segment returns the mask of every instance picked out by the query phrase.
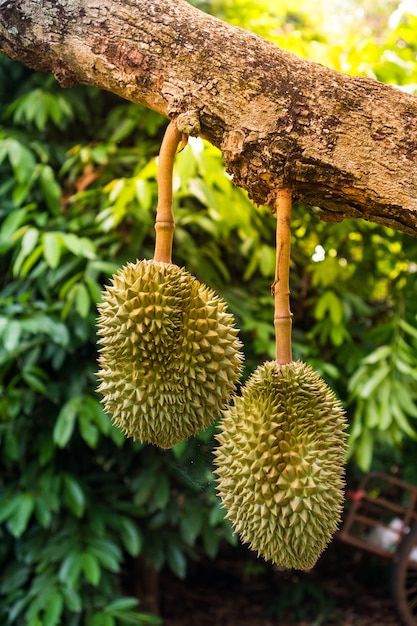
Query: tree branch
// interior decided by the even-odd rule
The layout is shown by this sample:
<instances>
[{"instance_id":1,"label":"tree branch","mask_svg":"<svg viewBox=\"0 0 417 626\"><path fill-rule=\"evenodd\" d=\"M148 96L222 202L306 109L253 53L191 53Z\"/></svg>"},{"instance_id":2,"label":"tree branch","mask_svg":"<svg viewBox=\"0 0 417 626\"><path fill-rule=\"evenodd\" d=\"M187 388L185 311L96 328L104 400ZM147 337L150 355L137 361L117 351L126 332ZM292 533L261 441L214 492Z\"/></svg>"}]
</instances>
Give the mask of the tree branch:
<instances>
[{"instance_id":1,"label":"tree branch","mask_svg":"<svg viewBox=\"0 0 417 626\"><path fill-rule=\"evenodd\" d=\"M236 184L246 189L255 203L273 205L278 188L291 187L295 200L321 208L323 219L340 220L346 217L361 217L417 236L417 98L373 80L348 76L291 55L259 37L203 13L181 0L0 0L0 51L38 70L55 74L63 87L79 82L110 91L173 118L182 115L178 121L179 128L188 134L199 134L221 149L225 163Z\"/></svg>"}]
</instances>

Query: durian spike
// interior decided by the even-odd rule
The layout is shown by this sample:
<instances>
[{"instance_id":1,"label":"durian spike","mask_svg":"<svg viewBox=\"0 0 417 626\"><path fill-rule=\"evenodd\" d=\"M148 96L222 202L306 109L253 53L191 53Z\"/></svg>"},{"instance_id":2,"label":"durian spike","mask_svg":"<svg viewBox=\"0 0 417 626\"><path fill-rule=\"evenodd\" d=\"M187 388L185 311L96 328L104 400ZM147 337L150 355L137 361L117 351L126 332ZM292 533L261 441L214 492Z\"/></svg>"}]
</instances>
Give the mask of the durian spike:
<instances>
[{"instance_id":1,"label":"durian spike","mask_svg":"<svg viewBox=\"0 0 417 626\"><path fill-rule=\"evenodd\" d=\"M292 314L290 308L290 298L289 279L290 257L291 218L292 206L292 193L290 189L280 189L277 194L275 204L275 208L277 220L276 235L276 257L275 280L272 287L272 292L275 302L274 323L276 339L276 362L281 365L292 362L292 345L291 341L292 325Z\"/></svg>"},{"instance_id":2,"label":"durian spike","mask_svg":"<svg viewBox=\"0 0 417 626\"><path fill-rule=\"evenodd\" d=\"M157 176L158 190L158 201L155 224L156 236L154 256L154 260L167 263L172 263L172 248L173 236L175 225L172 207L172 198L173 194L172 185L174 161L178 146L181 140L183 140L183 148L186 143L185 136L179 131L175 120L172 120L167 127L161 146L158 162L158 172Z\"/></svg>"}]
</instances>

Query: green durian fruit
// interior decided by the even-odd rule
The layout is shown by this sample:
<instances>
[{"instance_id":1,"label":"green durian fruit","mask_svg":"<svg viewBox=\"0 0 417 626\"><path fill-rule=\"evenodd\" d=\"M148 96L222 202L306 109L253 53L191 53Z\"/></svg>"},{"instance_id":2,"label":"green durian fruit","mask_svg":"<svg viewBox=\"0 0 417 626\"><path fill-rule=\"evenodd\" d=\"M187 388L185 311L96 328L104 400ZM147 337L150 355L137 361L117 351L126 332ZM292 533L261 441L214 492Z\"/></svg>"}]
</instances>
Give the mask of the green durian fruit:
<instances>
[{"instance_id":1,"label":"green durian fruit","mask_svg":"<svg viewBox=\"0 0 417 626\"><path fill-rule=\"evenodd\" d=\"M333 392L310 366L298 361L283 365L267 361L253 373L242 390L242 397L236 398L233 406L225 412L217 439L220 444L215 453L218 492L234 528L244 542L266 559L287 568L308 569L313 566L337 529L343 505L344 469L346 443L344 410Z\"/></svg>"},{"instance_id":2,"label":"green durian fruit","mask_svg":"<svg viewBox=\"0 0 417 626\"><path fill-rule=\"evenodd\" d=\"M185 270L173 264L154 261L138 261L129 263L113 276L112 285L106 288L99 309L98 329L100 349L98 377L101 383L98 389L103 395L105 410L113 416L113 422L131 437L167 448L207 427L221 412L234 390L242 368L241 344L231 314L227 313L225 302Z\"/></svg>"}]
</instances>

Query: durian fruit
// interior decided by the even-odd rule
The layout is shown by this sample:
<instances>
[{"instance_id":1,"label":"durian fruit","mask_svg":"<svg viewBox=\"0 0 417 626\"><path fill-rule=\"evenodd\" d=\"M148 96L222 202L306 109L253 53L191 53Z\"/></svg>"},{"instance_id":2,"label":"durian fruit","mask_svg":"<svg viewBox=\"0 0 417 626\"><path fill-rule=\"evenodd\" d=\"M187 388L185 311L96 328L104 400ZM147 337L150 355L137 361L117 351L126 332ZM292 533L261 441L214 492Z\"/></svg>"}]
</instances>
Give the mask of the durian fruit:
<instances>
[{"instance_id":1,"label":"durian fruit","mask_svg":"<svg viewBox=\"0 0 417 626\"><path fill-rule=\"evenodd\" d=\"M129 436L167 448L205 428L216 418L231 396L242 369L241 346L232 316L227 311L225 302L185 270L172 263L172 244L175 224L172 206L172 179L174 160L179 143L186 144L186 139L179 129L176 120L172 120L166 129L160 152L158 166L158 201L155 224L156 235L154 260L129 263L113 276L112 285L106 288L99 310L98 329L100 348L98 376L101 382L98 390L102 393L105 410L113 415L113 422Z\"/></svg>"},{"instance_id":2,"label":"durian fruit","mask_svg":"<svg viewBox=\"0 0 417 626\"><path fill-rule=\"evenodd\" d=\"M217 439L220 445L215 452L218 480L217 489L234 527L244 541L266 559L288 568L307 569L312 567L336 530L342 509L344 465L346 446L344 411L333 392L310 366L292 359L291 335L292 325L289 297L289 280L292 190L284 187L276 192L277 229L276 236L276 270L272 291L275 301L274 323L276 334L276 360L265 363L256 370L243 388L241 398L236 398L233 406L225 413Z\"/></svg>"},{"instance_id":3,"label":"durian fruit","mask_svg":"<svg viewBox=\"0 0 417 626\"><path fill-rule=\"evenodd\" d=\"M101 382L98 390L102 393L105 410L113 416L113 422L129 436L167 448L207 427L220 413L228 401L241 374L242 364L241 343L238 338L232 315L227 312L225 302L209 288L201 283L184 269L170 263L152 260L145 260L127 264L113 276L112 285L106 288L99 309L98 329L100 348L98 376Z\"/></svg>"},{"instance_id":4,"label":"durian fruit","mask_svg":"<svg viewBox=\"0 0 417 626\"><path fill-rule=\"evenodd\" d=\"M242 397L235 398L234 405L225 411L217 439L220 444L215 453L218 492L234 528L244 542L266 559L287 568L308 569L313 566L337 528L343 504L343 469L346 446L344 411L335 395L317 373L308 365L299 361L283 364L271 361L263 364L253 373L242 390Z\"/></svg>"}]
</instances>

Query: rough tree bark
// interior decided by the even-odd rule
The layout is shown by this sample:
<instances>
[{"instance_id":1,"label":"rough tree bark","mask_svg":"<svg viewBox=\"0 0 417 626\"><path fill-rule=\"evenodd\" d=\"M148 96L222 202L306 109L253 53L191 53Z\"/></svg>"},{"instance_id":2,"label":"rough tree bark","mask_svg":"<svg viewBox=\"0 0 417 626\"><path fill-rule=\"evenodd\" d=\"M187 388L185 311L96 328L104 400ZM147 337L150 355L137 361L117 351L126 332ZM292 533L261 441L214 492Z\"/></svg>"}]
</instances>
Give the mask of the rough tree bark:
<instances>
[{"instance_id":1,"label":"rough tree bark","mask_svg":"<svg viewBox=\"0 0 417 626\"><path fill-rule=\"evenodd\" d=\"M293 56L259 37L203 13L182 0L0 0L0 52L41 71L54 73L63 88L78 83L93 85L160 112L170 118L178 116L181 130L204 137L221 149L225 163L236 184L246 189L255 202L272 206L277 190L283 186L293 188L295 199L322 209L324 219L339 220L345 217L361 217L417 236L417 99L395 88L367 79L348 76Z\"/></svg>"}]
</instances>

